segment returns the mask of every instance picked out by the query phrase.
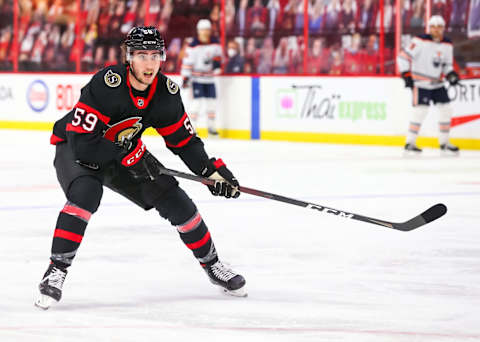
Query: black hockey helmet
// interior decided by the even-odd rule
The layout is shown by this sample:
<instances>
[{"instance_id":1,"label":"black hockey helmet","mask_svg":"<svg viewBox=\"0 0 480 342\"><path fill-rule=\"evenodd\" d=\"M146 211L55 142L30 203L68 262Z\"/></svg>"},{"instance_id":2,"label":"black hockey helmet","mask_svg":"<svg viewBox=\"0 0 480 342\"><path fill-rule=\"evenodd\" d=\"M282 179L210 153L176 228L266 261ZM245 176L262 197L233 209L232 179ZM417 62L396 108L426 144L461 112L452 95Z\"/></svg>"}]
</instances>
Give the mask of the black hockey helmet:
<instances>
[{"instance_id":1,"label":"black hockey helmet","mask_svg":"<svg viewBox=\"0 0 480 342\"><path fill-rule=\"evenodd\" d=\"M163 61L167 60L166 59L166 54L165 43L163 38L160 33L156 28L152 26L145 27L134 27L130 30L124 43L127 49L127 61L129 61L131 57L131 53L136 50L159 50Z\"/></svg>"}]
</instances>

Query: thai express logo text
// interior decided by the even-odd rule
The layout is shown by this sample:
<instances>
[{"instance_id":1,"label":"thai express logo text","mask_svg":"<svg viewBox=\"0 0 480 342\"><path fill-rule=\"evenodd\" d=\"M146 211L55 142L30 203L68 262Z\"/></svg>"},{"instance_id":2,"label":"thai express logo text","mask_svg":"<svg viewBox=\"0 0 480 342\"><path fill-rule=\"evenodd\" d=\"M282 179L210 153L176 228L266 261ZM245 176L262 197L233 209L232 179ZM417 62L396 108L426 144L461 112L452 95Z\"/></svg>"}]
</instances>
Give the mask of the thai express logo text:
<instances>
[{"instance_id":1,"label":"thai express logo text","mask_svg":"<svg viewBox=\"0 0 480 342\"><path fill-rule=\"evenodd\" d=\"M331 93L327 94L321 90L321 86L317 85L292 85L290 89L278 89L276 93L276 115L280 118L307 119L334 119L334 114L340 95Z\"/></svg>"},{"instance_id":2,"label":"thai express logo text","mask_svg":"<svg viewBox=\"0 0 480 342\"><path fill-rule=\"evenodd\" d=\"M340 101L338 108L338 115L339 119L344 120L349 120L353 122L360 120L370 120L381 121L386 120L387 117L386 102L356 101Z\"/></svg>"},{"instance_id":3,"label":"thai express logo text","mask_svg":"<svg viewBox=\"0 0 480 342\"><path fill-rule=\"evenodd\" d=\"M387 103L382 101L354 101L350 100L348 95L329 90L323 90L321 85L292 85L290 89L278 89L276 93L276 117L283 119L318 120L339 120L350 121L354 123L358 121L383 121L387 119Z\"/></svg>"},{"instance_id":4,"label":"thai express logo text","mask_svg":"<svg viewBox=\"0 0 480 342\"><path fill-rule=\"evenodd\" d=\"M26 99L27 97L27 102L32 110L36 112L42 112L48 106L49 98L49 90L46 84L41 80L34 80L29 86L27 90Z\"/></svg>"}]
</instances>

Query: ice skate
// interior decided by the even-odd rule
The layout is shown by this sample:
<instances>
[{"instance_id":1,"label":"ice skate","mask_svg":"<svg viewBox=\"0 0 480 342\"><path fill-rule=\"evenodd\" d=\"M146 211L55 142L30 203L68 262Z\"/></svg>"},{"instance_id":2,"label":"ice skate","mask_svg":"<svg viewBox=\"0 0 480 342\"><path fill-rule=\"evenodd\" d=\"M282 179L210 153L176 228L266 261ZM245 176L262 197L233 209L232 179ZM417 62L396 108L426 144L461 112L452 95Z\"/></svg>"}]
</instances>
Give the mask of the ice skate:
<instances>
[{"instance_id":1,"label":"ice skate","mask_svg":"<svg viewBox=\"0 0 480 342\"><path fill-rule=\"evenodd\" d=\"M65 278L67 274L67 270L59 267L53 264L50 264L39 286L40 293L39 296L35 302L35 306L40 308L46 310L54 303L60 301L62 294L62 289Z\"/></svg>"},{"instance_id":2,"label":"ice skate","mask_svg":"<svg viewBox=\"0 0 480 342\"><path fill-rule=\"evenodd\" d=\"M440 150L442 154L447 155L458 155L459 153L459 148L456 146L450 143L446 143L448 144L444 144L440 145Z\"/></svg>"},{"instance_id":3,"label":"ice skate","mask_svg":"<svg viewBox=\"0 0 480 342\"><path fill-rule=\"evenodd\" d=\"M418 154L422 152L422 148L421 150L416 144L407 143L404 148L404 153L407 154Z\"/></svg>"},{"instance_id":4,"label":"ice skate","mask_svg":"<svg viewBox=\"0 0 480 342\"><path fill-rule=\"evenodd\" d=\"M208 133L209 137L217 137L219 136L219 132L214 128L213 127L209 127L208 129Z\"/></svg>"},{"instance_id":5,"label":"ice skate","mask_svg":"<svg viewBox=\"0 0 480 342\"><path fill-rule=\"evenodd\" d=\"M210 265L202 265L210 280L213 284L219 286L224 293L234 296L241 297L246 297L247 293L245 287L246 282L243 276L238 274L228 267L224 265L220 260Z\"/></svg>"}]
</instances>

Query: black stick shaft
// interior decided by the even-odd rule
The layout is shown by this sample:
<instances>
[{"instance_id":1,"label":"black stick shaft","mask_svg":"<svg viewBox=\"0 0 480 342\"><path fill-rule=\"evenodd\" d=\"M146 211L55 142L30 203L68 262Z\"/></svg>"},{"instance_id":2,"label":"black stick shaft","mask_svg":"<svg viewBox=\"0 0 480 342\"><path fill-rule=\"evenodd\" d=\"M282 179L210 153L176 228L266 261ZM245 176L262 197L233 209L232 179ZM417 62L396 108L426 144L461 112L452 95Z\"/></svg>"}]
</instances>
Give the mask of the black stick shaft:
<instances>
[{"instance_id":1,"label":"black stick shaft","mask_svg":"<svg viewBox=\"0 0 480 342\"><path fill-rule=\"evenodd\" d=\"M337 209L303 201L271 193L256 189L240 186L239 189L241 192L269 199L316 210L322 212L339 216L345 218L352 219L378 225L389 228L404 231L409 231L415 229L440 217L446 213L446 206L442 204L437 204L408 221L401 223L395 223L348 212ZM192 180L207 185L215 185L215 180L162 167L160 173L172 176Z\"/></svg>"}]
</instances>

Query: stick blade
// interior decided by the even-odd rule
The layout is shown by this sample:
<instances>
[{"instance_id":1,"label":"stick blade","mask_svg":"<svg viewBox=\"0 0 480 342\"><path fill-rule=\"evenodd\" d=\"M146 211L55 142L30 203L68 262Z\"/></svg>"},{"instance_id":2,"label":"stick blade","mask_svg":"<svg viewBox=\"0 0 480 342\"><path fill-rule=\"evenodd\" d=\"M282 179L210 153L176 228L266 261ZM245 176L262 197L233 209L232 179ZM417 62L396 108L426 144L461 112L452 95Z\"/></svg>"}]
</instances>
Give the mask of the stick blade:
<instances>
[{"instance_id":1,"label":"stick blade","mask_svg":"<svg viewBox=\"0 0 480 342\"><path fill-rule=\"evenodd\" d=\"M447 211L447 207L444 204L440 203L431 207L425 211L421 214L406 222L394 225L395 229L403 231L410 231L433 221L445 215Z\"/></svg>"},{"instance_id":2,"label":"stick blade","mask_svg":"<svg viewBox=\"0 0 480 342\"><path fill-rule=\"evenodd\" d=\"M447 210L447 208L444 204L440 203L435 205L428 209L424 212L421 215L427 223L431 222L437 219L446 214Z\"/></svg>"}]
</instances>

